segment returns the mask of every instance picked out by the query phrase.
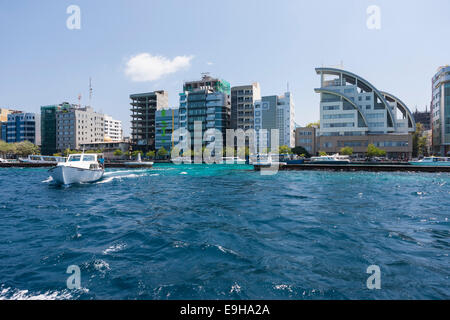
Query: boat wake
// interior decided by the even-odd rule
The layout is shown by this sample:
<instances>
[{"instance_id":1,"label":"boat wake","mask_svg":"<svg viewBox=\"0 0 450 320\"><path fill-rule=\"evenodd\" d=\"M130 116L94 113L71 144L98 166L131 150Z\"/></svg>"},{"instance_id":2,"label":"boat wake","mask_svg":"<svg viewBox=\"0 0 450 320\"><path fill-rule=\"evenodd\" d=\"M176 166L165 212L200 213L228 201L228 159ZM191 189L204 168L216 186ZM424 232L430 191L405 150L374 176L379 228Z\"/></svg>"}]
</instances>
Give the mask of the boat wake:
<instances>
[{"instance_id":1,"label":"boat wake","mask_svg":"<svg viewBox=\"0 0 450 320\"><path fill-rule=\"evenodd\" d=\"M42 183L49 183L53 181L53 179L51 176L47 179L42 181Z\"/></svg>"},{"instance_id":2,"label":"boat wake","mask_svg":"<svg viewBox=\"0 0 450 320\"><path fill-rule=\"evenodd\" d=\"M0 292L0 300L66 300L74 298L68 290L58 291L49 291L41 293L42 292L32 293L27 290L22 290L7 288L3 288Z\"/></svg>"}]
</instances>

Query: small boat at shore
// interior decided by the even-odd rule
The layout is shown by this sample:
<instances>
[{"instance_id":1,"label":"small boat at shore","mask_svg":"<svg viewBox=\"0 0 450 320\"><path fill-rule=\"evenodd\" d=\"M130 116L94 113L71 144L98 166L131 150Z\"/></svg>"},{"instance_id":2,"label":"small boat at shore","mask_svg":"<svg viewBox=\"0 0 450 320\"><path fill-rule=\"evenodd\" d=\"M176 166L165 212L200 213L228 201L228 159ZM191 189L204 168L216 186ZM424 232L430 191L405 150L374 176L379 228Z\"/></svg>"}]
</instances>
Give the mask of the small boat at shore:
<instances>
[{"instance_id":1,"label":"small boat at shore","mask_svg":"<svg viewBox=\"0 0 450 320\"><path fill-rule=\"evenodd\" d=\"M313 164L334 164L332 165L341 164L350 164L350 161L349 156L340 155L338 154L334 154L336 155L329 156L311 157L310 163Z\"/></svg>"},{"instance_id":2,"label":"small boat at shore","mask_svg":"<svg viewBox=\"0 0 450 320\"><path fill-rule=\"evenodd\" d=\"M253 165L266 167L267 166L283 166L287 164L286 162L282 162L278 161L279 159L280 158L270 154L260 154L256 155L251 155L249 159L249 164Z\"/></svg>"},{"instance_id":3,"label":"small boat at shore","mask_svg":"<svg viewBox=\"0 0 450 320\"><path fill-rule=\"evenodd\" d=\"M136 161L125 162L124 164L126 167L135 168L150 168L152 167L154 163L152 162L148 162L142 161L140 152L138 153Z\"/></svg>"},{"instance_id":4,"label":"small boat at shore","mask_svg":"<svg viewBox=\"0 0 450 320\"><path fill-rule=\"evenodd\" d=\"M238 157L224 157L222 158L223 164L246 164L246 160Z\"/></svg>"},{"instance_id":5,"label":"small boat at shore","mask_svg":"<svg viewBox=\"0 0 450 320\"><path fill-rule=\"evenodd\" d=\"M66 162L67 158L58 156L52 156L34 155L30 155L26 158L19 158L19 161L23 163L40 164L55 164L63 162Z\"/></svg>"},{"instance_id":6,"label":"small boat at shore","mask_svg":"<svg viewBox=\"0 0 450 320\"><path fill-rule=\"evenodd\" d=\"M78 183L88 183L100 180L104 174L104 169L99 163L97 154L86 154L71 154L66 162L60 163L55 167L51 168L49 172L51 176L56 183L66 185Z\"/></svg>"},{"instance_id":7,"label":"small boat at shore","mask_svg":"<svg viewBox=\"0 0 450 320\"><path fill-rule=\"evenodd\" d=\"M450 166L450 157L425 157L424 159L417 161L410 161L409 163L410 165L419 166Z\"/></svg>"}]
</instances>

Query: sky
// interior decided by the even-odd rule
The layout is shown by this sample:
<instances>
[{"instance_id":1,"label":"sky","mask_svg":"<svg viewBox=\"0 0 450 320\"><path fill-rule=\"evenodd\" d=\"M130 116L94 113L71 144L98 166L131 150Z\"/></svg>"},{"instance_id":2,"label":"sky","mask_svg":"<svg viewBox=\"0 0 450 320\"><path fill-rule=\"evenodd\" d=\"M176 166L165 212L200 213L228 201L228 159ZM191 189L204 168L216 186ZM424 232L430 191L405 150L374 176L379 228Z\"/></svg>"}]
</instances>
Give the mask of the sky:
<instances>
[{"instance_id":1,"label":"sky","mask_svg":"<svg viewBox=\"0 0 450 320\"><path fill-rule=\"evenodd\" d=\"M294 98L297 124L302 125L319 120L319 96L313 90L321 84L314 67L343 65L344 69L360 75L381 90L389 92L403 100L412 109L424 110L431 100L431 79L439 66L450 64L450 0L419 1L349 0L317 0L313 1L293 0L192 0L188 1L168 0L57 0L0 0L0 107L39 112L41 106L66 102L77 103L79 93L83 105L89 104L89 78L92 77L92 107L123 122L125 135L130 135L130 94L162 90L169 91L169 107L178 107L178 97L184 81L199 79L204 71L227 81L233 86L260 82L262 95L282 95L289 88ZM73 4L80 9L79 29L74 11L66 11ZM380 16L367 9L374 4L379 10Z\"/></svg>"}]
</instances>

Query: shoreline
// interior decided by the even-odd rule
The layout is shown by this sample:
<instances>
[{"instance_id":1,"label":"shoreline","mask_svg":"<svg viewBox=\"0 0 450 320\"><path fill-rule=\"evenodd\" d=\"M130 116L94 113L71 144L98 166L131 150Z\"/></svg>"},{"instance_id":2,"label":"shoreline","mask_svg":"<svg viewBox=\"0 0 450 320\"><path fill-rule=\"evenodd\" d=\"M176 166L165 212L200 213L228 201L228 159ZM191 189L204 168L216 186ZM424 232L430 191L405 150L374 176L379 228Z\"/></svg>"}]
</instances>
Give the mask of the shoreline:
<instances>
[{"instance_id":1,"label":"shoreline","mask_svg":"<svg viewBox=\"0 0 450 320\"><path fill-rule=\"evenodd\" d=\"M341 164L337 165L329 164L291 164L283 165L278 167L278 171L357 171L380 172L393 172L397 171L412 172L429 172L433 173L444 172L450 172L450 166L417 166L405 164L394 163L386 164L374 164L354 163L352 164ZM38 163L0 163L0 168L52 168L54 165ZM128 168L130 167L122 163L106 163L105 168ZM262 165L253 165L255 171L259 171L263 168L269 168L268 166ZM161 161L154 164L162 163L166 163L170 164L170 162L165 162Z\"/></svg>"}]
</instances>

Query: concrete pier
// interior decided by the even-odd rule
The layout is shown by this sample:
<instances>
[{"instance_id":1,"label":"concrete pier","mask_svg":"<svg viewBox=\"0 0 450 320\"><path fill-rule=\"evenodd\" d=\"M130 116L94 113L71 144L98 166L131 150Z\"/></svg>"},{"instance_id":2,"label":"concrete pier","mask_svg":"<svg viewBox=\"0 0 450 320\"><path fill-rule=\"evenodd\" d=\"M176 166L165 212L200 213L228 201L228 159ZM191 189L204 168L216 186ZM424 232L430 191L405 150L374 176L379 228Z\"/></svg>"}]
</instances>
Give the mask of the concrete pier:
<instances>
[{"instance_id":1,"label":"concrete pier","mask_svg":"<svg viewBox=\"0 0 450 320\"><path fill-rule=\"evenodd\" d=\"M416 166L405 164L343 164L339 165L327 164L298 164L294 165L288 165L280 166L279 169L281 171L304 171L313 170L336 171L359 171L382 172L393 172L397 171L414 172L450 172L450 166ZM258 171L264 166L255 165L254 169Z\"/></svg>"}]
</instances>

